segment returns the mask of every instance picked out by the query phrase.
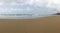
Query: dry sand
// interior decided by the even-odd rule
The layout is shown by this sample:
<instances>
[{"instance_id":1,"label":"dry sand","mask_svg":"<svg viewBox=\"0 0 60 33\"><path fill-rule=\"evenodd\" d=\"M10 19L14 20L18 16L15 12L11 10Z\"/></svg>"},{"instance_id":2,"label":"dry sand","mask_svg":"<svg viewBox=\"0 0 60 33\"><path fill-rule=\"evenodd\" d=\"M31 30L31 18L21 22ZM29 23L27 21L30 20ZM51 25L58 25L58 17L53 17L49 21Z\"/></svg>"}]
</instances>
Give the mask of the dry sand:
<instances>
[{"instance_id":1,"label":"dry sand","mask_svg":"<svg viewBox=\"0 0 60 33\"><path fill-rule=\"evenodd\" d=\"M11 20L8 19L4 20L6 19L2 20L4 19L0 19L0 33L60 33L60 16L51 16L49 17L40 18L34 19L32 19L28 20L30 19L26 20L18 20L20 19L16 20L18 19L13 20L9 19Z\"/></svg>"}]
</instances>

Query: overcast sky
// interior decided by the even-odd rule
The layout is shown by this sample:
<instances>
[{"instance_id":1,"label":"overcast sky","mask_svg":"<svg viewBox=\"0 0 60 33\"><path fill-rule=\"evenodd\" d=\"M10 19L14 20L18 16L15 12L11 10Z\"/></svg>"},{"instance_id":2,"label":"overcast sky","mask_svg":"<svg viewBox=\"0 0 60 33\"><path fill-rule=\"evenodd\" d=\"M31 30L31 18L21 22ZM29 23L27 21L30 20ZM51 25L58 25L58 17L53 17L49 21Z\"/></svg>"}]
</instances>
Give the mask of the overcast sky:
<instances>
[{"instance_id":1,"label":"overcast sky","mask_svg":"<svg viewBox=\"0 0 60 33\"><path fill-rule=\"evenodd\" d=\"M0 0L0 13L11 13L9 14L13 13L11 14L15 13L18 14L16 13L21 14L53 14L57 12L60 12L60 0ZM3 11L3 9L4 9L4 10Z\"/></svg>"}]
</instances>

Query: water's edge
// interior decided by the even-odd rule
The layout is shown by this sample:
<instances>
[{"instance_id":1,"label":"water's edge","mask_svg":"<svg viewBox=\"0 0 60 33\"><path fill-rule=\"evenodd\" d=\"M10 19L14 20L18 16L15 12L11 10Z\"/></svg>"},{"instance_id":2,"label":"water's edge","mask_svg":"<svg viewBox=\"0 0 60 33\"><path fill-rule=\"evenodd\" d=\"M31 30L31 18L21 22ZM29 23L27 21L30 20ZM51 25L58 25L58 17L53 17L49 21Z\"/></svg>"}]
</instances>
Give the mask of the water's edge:
<instances>
[{"instance_id":1,"label":"water's edge","mask_svg":"<svg viewBox=\"0 0 60 33\"><path fill-rule=\"evenodd\" d=\"M29 19L40 18L51 16L58 16L56 15L50 15L38 16L4 16L0 15L0 19Z\"/></svg>"}]
</instances>

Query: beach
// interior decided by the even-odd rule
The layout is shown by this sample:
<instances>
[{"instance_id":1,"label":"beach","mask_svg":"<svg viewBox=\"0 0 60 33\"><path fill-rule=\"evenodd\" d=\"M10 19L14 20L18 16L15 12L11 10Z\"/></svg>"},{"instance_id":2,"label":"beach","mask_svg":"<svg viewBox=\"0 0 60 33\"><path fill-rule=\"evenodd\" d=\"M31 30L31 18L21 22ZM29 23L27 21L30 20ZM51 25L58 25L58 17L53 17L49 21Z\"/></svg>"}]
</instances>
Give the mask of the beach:
<instances>
[{"instance_id":1,"label":"beach","mask_svg":"<svg viewBox=\"0 0 60 33\"><path fill-rule=\"evenodd\" d=\"M30 19L0 19L0 33L60 33L60 16L59 15L57 16L52 16L40 18Z\"/></svg>"}]
</instances>

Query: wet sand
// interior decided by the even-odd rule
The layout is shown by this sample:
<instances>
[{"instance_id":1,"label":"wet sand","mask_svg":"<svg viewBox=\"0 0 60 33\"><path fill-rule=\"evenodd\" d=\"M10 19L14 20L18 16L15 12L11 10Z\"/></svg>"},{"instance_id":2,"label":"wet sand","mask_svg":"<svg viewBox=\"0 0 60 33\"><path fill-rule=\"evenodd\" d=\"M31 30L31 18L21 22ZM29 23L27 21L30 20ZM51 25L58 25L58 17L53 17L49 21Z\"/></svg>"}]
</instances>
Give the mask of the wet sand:
<instances>
[{"instance_id":1,"label":"wet sand","mask_svg":"<svg viewBox=\"0 0 60 33\"><path fill-rule=\"evenodd\" d=\"M12 19L0 19L0 33L60 33L60 16L51 16L49 17L40 18L32 19L27 19L29 20L25 19L27 20L23 19L25 20L21 19L23 20L19 19L14 19L16 20Z\"/></svg>"}]
</instances>

